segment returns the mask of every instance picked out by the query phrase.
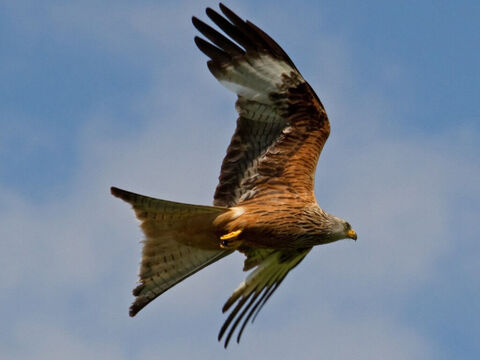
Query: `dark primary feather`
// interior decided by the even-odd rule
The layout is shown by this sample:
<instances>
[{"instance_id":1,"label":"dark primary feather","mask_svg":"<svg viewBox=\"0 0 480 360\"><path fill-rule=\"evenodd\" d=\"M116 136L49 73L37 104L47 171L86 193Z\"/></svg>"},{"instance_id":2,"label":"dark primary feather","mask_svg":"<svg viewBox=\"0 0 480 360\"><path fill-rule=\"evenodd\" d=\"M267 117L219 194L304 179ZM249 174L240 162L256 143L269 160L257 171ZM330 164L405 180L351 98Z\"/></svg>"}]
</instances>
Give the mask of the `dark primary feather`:
<instances>
[{"instance_id":1,"label":"dark primary feather","mask_svg":"<svg viewBox=\"0 0 480 360\"><path fill-rule=\"evenodd\" d=\"M237 336L238 343L249 320L253 322L258 314L270 297L280 285L289 272L303 260L311 248L292 251L268 250L259 250L264 254L256 259L257 267L247 278L232 295L223 306L222 311L226 312L236 303L223 325L218 336L219 341L226 333L225 344L226 348L230 340L238 326L242 323ZM245 268L248 268L251 257L257 257L258 254L252 249L247 249L244 251L247 256L245 263Z\"/></svg>"},{"instance_id":2,"label":"dark primary feather","mask_svg":"<svg viewBox=\"0 0 480 360\"><path fill-rule=\"evenodd\" d=\"M211 8L207 8L206 11L207 16L221 29L231 38L239 44L246 50L249 51L254 49L254 45L246 34L240 29L235 25L230 22Z\"/></svg>"},{"instance_id":3,"label":"dark primary feather","mask_svg":"<svg viewBox=\"0 0 480 360\"><path fill-rule=\"evenodd\" d=\"M219 48L230 54L235 55L243 55L244 51L223 35L217 31L194 16L192 18L192 22L197 29L213 43Z\"/></svg>"}]
</instances>

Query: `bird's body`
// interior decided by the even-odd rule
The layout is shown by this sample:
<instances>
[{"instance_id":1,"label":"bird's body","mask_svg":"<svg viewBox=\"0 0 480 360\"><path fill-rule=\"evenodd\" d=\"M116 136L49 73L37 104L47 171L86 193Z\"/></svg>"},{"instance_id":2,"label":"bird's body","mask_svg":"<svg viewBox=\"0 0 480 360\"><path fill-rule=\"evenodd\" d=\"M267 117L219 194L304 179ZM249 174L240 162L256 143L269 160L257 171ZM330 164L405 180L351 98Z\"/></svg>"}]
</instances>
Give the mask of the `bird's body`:
<instances>
[{"instance_id":1,"label":"bird's body","mask_svg":"<svg viewBox=\"0 0 480 360\"><path fill-rule=\"evenodd\" d=\"M261 202L255 201L246 201L231 209L231 211L217 217L215 222L222 225L218 230L220 234L226 234L241 230L241 232L237 237L239 242L248 247L279 249L293 249L311 247L316 245L328 243L339 239L329 229L324 227L325 221L330 221L331 215L322 210L316 203L306 202L300 199L287 195L281 198L275 198L265 199ZM344 234L341 227L339 236ZM224 221L225 217L229 221Z\"/></svg>"},{"instance_id":2,"label":"bird's body","mask_svg":"<svg viewBox=\"0 0 480 360\"><path fill-rule=\"evenodd\" d=\"M193 17L193 24L210 42L196 36L195 43L209 58L208 66L213 75L225 86L238 94L236 109L239 115L236 129L222 164L219 182L214 195L214 206L190 205L156 199L113 188L112 194L128 202L133 206L145 236L140 273L140 284L132 291L137 298L130 309L130 316L134 315L159 295L192 274L237 250L246 255L244 270L255 269L224 304L223 311L227 311L235 304L220 332L219 339L226 333L225 347L239 324L238 341L248 321L254 318L288 273L306 256L313 246L347 238L356 239L356 234L345 220L329 214L319 207L314 195L314 178L317 161L330 132L328 117L321 102L287 55L276 42L252 23L241 19L224 5L220 4L224 17L210 8L206 11L208 16L231 40L197 18Z\"/></svg>"}]
</instances>

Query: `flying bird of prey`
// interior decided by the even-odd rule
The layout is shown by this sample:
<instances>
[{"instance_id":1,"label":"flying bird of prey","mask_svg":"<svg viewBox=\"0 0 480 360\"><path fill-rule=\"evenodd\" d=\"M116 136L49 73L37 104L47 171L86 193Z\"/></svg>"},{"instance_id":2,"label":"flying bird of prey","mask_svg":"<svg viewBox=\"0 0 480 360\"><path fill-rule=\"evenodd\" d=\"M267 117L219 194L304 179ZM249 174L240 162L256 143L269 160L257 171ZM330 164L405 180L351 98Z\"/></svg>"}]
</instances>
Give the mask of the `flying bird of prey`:
<instances>
[{"instance_id":1,"label":"flying bird of prey","mask_svg":"<svg viewBox=\"0 0 480 360\"><path fill-rule=\"evenodd\" d=\"M195 37L196 46L209 58L207 65L210 71L219 82L238 95L235 106L238 113L237 125L221 167L218 185L215 192L213 206L192 205L162 200L140 195L113 187L111 193L132 205L145 236L138 285L132 292L136 298L130 309L130 316L135 316L142 308L171 287L205 267L238 250L245 255L244 271L253 270L223 305L223 312L232 309L219 333L219 341L226 333L225 348L237 328L237 343L247 323L253 320L290 271L299 264L315 245L330 243L345 238L357 239L357 235L348 222L321 209L314 196L314 178L317 161L330 131L329 121L322 103L283 49L266 33L249 21L244 21L224 5L219 4L222 15L210 8L205 9L207 16L225 35L195 17L191 18L194 26L205 38Z\"/></svg>"}]
</instances>

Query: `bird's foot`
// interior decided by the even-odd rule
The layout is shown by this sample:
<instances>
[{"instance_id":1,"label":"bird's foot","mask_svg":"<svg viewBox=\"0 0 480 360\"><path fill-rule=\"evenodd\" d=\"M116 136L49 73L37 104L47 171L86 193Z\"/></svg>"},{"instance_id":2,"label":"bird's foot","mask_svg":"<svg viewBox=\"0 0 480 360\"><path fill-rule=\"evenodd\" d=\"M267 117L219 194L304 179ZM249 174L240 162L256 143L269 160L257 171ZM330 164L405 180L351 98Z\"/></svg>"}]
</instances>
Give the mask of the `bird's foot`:
<instances>
[{"instance_id":1,"label":"bird's foot","mask_svg":"<svg viewBox=\"0 0 480 360\"><path fill-rule=\"evenodd\" d=\"M241 233L242 231L241 229L239 230L233 231L220 237L220 247L223 249L237 249L242 244L242 240L238 239L238 237Z\"/></svg>"}]
</instances>

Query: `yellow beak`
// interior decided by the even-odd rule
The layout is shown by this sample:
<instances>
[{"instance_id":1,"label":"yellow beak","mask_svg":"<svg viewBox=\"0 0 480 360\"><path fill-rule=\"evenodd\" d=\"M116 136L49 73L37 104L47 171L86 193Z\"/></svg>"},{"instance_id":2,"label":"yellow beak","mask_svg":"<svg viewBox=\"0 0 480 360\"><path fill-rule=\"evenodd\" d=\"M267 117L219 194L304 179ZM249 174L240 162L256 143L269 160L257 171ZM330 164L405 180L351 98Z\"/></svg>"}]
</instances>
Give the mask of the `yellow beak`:
<instances>
[{"instance_id":1,"label":"yellow beak","mask_svg":"<svg viewBox=\"0 0 480 360\"><path fill-rule=\"evenodd\" d=\"M352 229L348 230L346 234L348 238L350 238L354 240L357 240L357 236L356 232Z\"/></svg>"}]
</instances>

